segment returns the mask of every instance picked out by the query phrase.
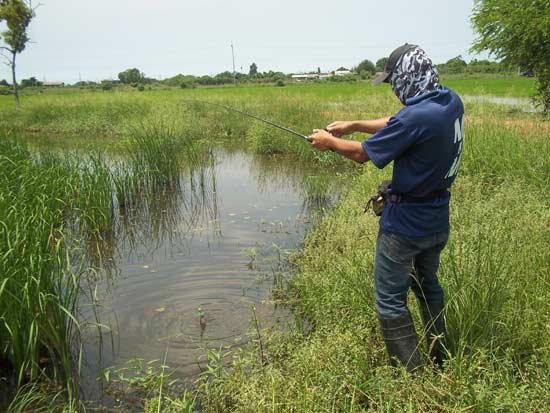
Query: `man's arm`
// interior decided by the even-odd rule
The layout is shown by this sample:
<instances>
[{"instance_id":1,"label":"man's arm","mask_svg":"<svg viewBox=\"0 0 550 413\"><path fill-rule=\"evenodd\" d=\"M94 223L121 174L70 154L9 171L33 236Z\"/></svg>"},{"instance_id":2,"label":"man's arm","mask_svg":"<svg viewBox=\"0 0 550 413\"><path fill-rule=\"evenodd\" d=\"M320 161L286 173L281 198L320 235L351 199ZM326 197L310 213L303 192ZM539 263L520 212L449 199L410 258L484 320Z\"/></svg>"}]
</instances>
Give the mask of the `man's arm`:
<instances>
[{"instance_id":1,"label":"man's arm","mask_svg":"<svg viewBox=\"0 0 550 413\"><path fill-rule=\"evenodd\" d=\"M360 132L372 134L376 133L380 129L384 127L387 123L391 117L385 117L380 119L370 120L340 121L334 122L327 126L327 130L333 135L337 137L350 134L356 132Z\"/></svg>"},{"instance_id":2,"label":"man's arm","mask_svg":"<svg viewBox=\"0 0 550 413\"><path fill-rule=\"evenodd\" d=\"M314 133L308 138L314 147L320 151L333 150L345 157L360 163L363 163L369 160L368 156L363 149L361 142L350 140L341 139L334 136L324 130L314 129Z\"/></svg>"}]
</instances>

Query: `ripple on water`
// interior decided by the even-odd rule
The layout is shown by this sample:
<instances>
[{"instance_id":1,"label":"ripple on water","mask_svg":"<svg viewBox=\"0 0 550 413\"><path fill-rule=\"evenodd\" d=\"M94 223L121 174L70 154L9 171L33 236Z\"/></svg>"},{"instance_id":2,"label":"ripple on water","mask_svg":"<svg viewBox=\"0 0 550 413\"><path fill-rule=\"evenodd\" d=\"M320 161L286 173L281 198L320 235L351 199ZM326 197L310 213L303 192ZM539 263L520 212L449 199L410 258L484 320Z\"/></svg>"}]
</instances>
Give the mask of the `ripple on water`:
<instances>
[{"instance_id":1,"label":"ripple on water","mask_svg":"<svg viewBox=\"0 0 550 413\"><path fill-rule=\"evenodd\" d=\"M261 283L257 281L258 272L249 270L248 265L251 259L244 249L265 252L274 244L287 248L297 244L303 236L306 228L306 224L291 226L290 222L297 222L304 219L304 198L296 182L303 178L299 176L269 178L268 174L310 173L302 166L294 168L261 168L261 161L243 153L221 157L215 168L215 187L209 202L215 202L215 207L203 205L209 217L193 217L200 225L200 233L188 234L189 225L180 225L176 222L165 229L186 237L185 250L165 238L160 242L154 239L122 255L118 261L118 275L101 286L101 323L114 326L113 340L103 339L101 350L93 331L86 336L86 352L88 364L88 382L93 383L98 371L107 366L123 366L127 360L138 357L149 360L166 358L166 364L176 369L178 376L188 378L198 373L204 347L237 346L246 341L253 316L251 306L255 305L257 317L262 327L289 318L285 309L278 308L269 302L270 281ZM271 231L263 221L286 223L292 230ZM252 172L262 172L261 180L256 179ZM289 182L287 187L281 184L285 179Z\"/></svg>"}]
</instances>

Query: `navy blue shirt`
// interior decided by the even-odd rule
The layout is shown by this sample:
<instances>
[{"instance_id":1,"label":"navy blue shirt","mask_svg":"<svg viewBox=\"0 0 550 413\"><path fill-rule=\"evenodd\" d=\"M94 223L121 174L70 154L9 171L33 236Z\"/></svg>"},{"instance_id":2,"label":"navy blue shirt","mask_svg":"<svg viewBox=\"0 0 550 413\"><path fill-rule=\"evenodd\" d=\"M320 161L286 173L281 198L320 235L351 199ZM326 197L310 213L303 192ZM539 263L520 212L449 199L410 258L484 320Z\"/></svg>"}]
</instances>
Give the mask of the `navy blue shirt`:
<instances>
[{"instance_id":1,"label":"navy blue shirt","mask_svg":"<svg viewBox=\"0 0 550 413\"><path fill-rule=\"evenodd\" d=\"M442 87L441 89L408 99L404 108L391 118L385 126L362 143L363 148L371 161L379 168L383 168L394 160L391 193L408 195L414 197L423 197L435 191L449 188L455 179L461 156L464 133L464 107L458 95L448 88ZM383 230L414 237L423 236L449 230L449 207L450 193L446 192L439 197L428 201L419 202L387 203L379 223Z\"/></svg>"}]
</instances>

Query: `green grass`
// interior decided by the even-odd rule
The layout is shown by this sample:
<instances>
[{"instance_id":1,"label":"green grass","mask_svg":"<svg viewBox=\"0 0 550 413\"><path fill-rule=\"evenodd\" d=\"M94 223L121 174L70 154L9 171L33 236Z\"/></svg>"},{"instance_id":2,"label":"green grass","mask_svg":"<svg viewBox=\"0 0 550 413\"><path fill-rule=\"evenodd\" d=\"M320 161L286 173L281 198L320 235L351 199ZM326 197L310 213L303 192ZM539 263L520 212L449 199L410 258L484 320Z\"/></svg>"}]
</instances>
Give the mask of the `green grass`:
<instances>
[{"instance_id":1,"label":"green grass","mask_svg":"<svg viewBox=\"0 0 550 413\"><path fill-rule=\"evenodd\" d=\"M447 292L451 358L443 375L427 370L412 376L388 367L381 337L378 333L372 293L372 261L377 229L377 219L362 212L369 195L391 171L378 171L371 165L358 167L332 153L316 153L308 143L258 122L209 105L190 103L191 99L205 99L234 106L271 119L306 134L337 119L376 118L398 111L400 105L386 85L375 89L366 83L350 84L293 84L282 87L253 86L174 90L25 96L19 109L0 96L0 165L5 172L0 179L0 235L2 274L0 281L0 358L13 364L20 387L13 410L73 408L76 398L79 358L79 307L85 275L114 256L120 215L127 217L156 209L174 210L176 215L166 214L161 222L148 215L150 233L162 232L172 224L183 207L192 217L196 208L209 208L209 198L216 189L212 151L217 145L241 149L260 155L252 168L277 170L281 180L305 188L307 205L328 206L331 188L321 176L306 176L279 161L283 156L314 164L346 180L347 195L309 235L303 248L292 257L293 277L285 297L295 312L298 328L265 336L267 364L260 360L254 343L234 355L234 363L227 367L217 353L210 354L211 372L200 377L195 395L205 411L492 411L547 410L550 378L548 265L549 223L550 146L545 125L536 116L498 105L475 102L466 103L467 123L465 146L460 174L452 193L452 238L442 258L441 277ZM475 79L450 79L448 85L461 93L524 97L532 93L533 79L515 78ZM147 403L147 411L189 409L190 395L164 394L162 386ZM9 140L9 136L25 137L26 146ZM137 235L127 233L128 243Z\"/></svg>"},{"instance_id":2,"label":"green grass","mask_svg":"<svg viewBox=\"0 0 550 413\"><path fill-rule=\"evenodd\" d=\"M470 77L460 77L458 78L452 77L447 80L443 77L443 83L452 89L456 90L459 94L474 95L488 95L502 97L515 97L530 98L535 92L535 79L527 77L519 77L507 78L509 77L494 78L478 77L472 76Z\"/></svg>"},{"instance_id":3,"label":"green grass","mask_svg":"<svg viewBox=\"0 0 550 413\"><path fill-rule=\"evenodd\" d=\"M247 109L266 116L270 116L283 123L287 122L306 133L313 127L317 127L314 106L325 106L329 103L341 105L330 107L331 112L344 114L352 110L381 116L399 108L399 104L394 98L388 85L373 87L367 82L335 84L328 83L302 84L291 84L282 88L263 86L248 86L192 89L188 90L154 90L143 93L129 91L35 95L24 97L20 108L15 108L9 96L0 96L0 106L4 107L0 115L0 127L18 130L37 135L52 135L69 134L75 137L82 136L93 139L99 136L122 135L126 124L149 119L153 120L169 112L176 119L185 112L181 102L190 99L210 99ZM483 78L469 77L462 79L443 79L443 83L463 94L526 97L530 96L534 89L534 79L518 77L510 78ZM292 118L300 119L300 124L293 125ZM209 111L219 112L221 109L205 108ZM280 107L282 102L289 103L287 108ZM368 100L369 108L363 107ZM278 102L275 104L266 104L266 102ZM243 121L239 119L235 124Z\"/></svg>"}]
</instances>

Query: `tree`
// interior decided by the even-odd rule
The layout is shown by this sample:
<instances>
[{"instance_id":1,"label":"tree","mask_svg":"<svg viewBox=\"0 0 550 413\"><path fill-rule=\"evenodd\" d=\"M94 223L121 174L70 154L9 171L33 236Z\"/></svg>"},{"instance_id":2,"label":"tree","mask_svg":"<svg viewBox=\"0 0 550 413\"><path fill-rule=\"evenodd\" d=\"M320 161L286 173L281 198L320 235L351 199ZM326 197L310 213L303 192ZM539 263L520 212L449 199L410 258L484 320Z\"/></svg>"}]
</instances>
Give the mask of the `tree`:
<instances>
[{"instance_id":1,"label":"tree","mask_svg":"<svg viewBox=\"0 0 550 413\"><path fill-rule=\"evenodd\" d=\"M456 74L461 73L465 73L468 65L464 60L461 55L459 55L449 60L443 65L439 66L441 72L445 73Z\"/></svg>"},{"instance_id":2,"label":"tree","mask_svg":"<svg viewBox=\"0 0 550 413\"><path fill-rule=\"evenodd\" d=\"M359 63L359 65L355 68L355 72L359 73L366 72L372 74L374 74L376 70L375 66L370 60L366 59Z\"/></svg>"},{"instance_id":3,"label":"tree","mask_svg":"<svg viewBox=\"0 0 550 413\"><path fill-rule=\"evenodd\" d=\"M249 76L256 76L258 72L257 68L258 69L256 64L254 63L253 63L250 65Z\"/></svg>"},{"instance_id":4,"label":"tree","mask_svg":"<svg viewBox=\"0 0 550 413\"><path fill-rule=\"evenodd\" d=\"M482 60L473 59L468 65L467 69L468 73L501 73L512 72L513 68L508 65L496 61Z\"/></svg>"},{"instance_id":5,"label":"tree","mask_svg":"<svg viewBox=\"0 0 550 413\"><path fill-rule=\"evenodd\" d=\"M113 82L109 80L102 80L100 84L101 84L101 88L106 91L111 90L113 86Z\"/></svg>"},{"instance_id":6,"label":"tree","mask_svg":"<svg viewBox=\"0 0 550 413\"><path fill-rule=\"evenodd\" d=\"M388 60L388 57L384 57L379 59L376 61L376 71L381 72L383 72L385 68L385 66Z\"/></svg>"},{"instance_id":7,"label":"tree","mask_svg":"<svg viewBox=\"0 0 550 413\"><path fill-rule=\"evenodd\" d=\"M187 85L184 87L192 87L196 81L197 79L195 76L191 75L178 74L178 75L165 79L161 82L169 86L176 86L183 87L180 85Z\"/></svg>"},{"instance_id":8,"label":"tree","mask_svg":"<svg viewBox=\"0 0 550 413\"><path fill-rule=\"evenodd\" d=\"M214 84L229 84L233 82L234 82L235 76L238 74L235 74L229 71L225 71L215 75L213 81Z\"/></svg>"},{"instance_id":9,"label":"tree","mask_svg":"<svg viewBox=\"0 0 550 413\"><path fill-rule=\"evenodd\" d=\"M537 79L537 89L535 98L548 116L550 111L550 1L546 0L476 0L471 20L474 29L478 35L472 46L471 51L478 52L487 50L505 63L518 66L527 71L532 71Z\"/></svg>"},{"instance_id":10,"label":"tree","mask_svg":"<svg viewBox=\"0 0 550 413\"><path fill-rule=\"evenodd\" d=\"M28 79L22 79L21 84L22 87L29 87L38 86L42 85L42 83L38 81L35 77L32 77Z\"/></svg>"},{"instance_id":11,"label":"tree","mask_svg":"<svg viewBox=\"0 0 550 413\"><path fill-rule=\"evenodd\" d=\"M118 77L121 83L125 84L140 83L144 81L145 77L143 73L138 70L140 69L135 68L131 68L119 73Z\"/></svg>"},{"instance_id":12,"label":"tree","mask_svg":"<svg viewBox=\"0 0 550 413\"><path fill-rule=\"evenodd\" d=\"M32 19L35 15L31 0L4 0L0 2L0 21L5 21L8 29L2 33L4 44L7 45L0 48L8 54L8 64L11 68L12 74L13 93L16 104L19 104L18 84L16 78L16 59L17 55L23 52L29 39L27 31L29 25Z\"/></svg>"}]
</instances>

